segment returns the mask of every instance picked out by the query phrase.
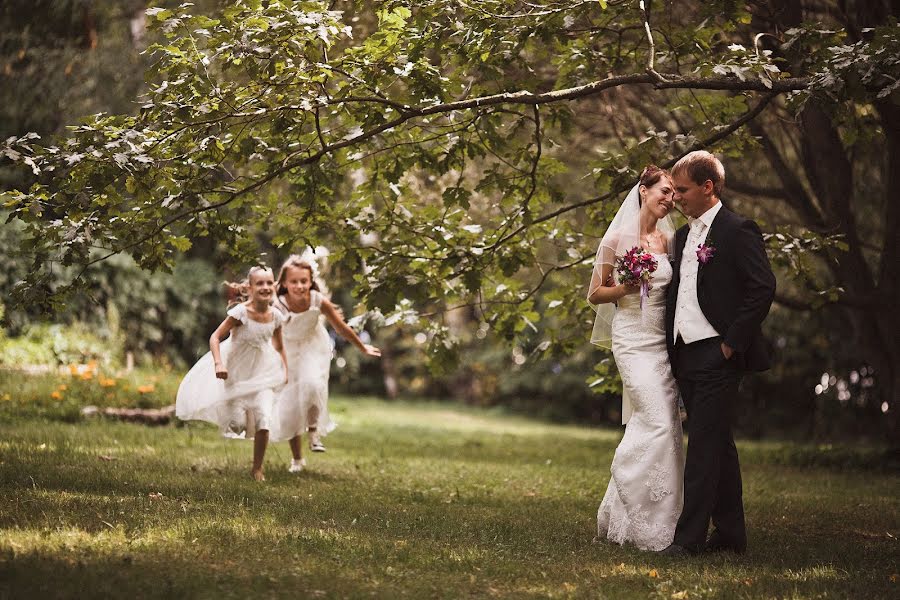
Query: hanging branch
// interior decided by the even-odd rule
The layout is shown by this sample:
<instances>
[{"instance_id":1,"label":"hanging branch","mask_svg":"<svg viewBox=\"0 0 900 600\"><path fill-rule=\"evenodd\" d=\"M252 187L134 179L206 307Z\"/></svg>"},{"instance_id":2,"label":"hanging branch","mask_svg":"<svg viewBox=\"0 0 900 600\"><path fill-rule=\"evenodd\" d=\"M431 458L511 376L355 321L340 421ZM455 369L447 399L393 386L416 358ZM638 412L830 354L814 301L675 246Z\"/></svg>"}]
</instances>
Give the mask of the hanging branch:
<instances>
[{"instance_id":1,"label":"hanging branch","mask_svg":"<svg viewBox=\"0 0 900 600\"><path fill-rule=\"evenodd\" d=\"M537 172L542 153L541 128L540 114L538 105L534 105L533 109L535 128L534 136L536 149L529 175L531 182L531 186L527 195L522 204L522 213L527 215L530 211L530 202L538 187Z\"/></svg>"},{"instance_id":2,"label":"hanging branch","mask_svg":"<svg viewBox=\"0 0 900 600\"><path fill-rule=\"evenodd\" d=\"M660 165L662 169L670 169L683 156L693 151L700 150L710 146L727 137L748 123L754 120L777 95L773 93L763 97L757 105L728 126L709 138L700 141L684 151L681 155L673 158ZM496 241L490 248L492 250L508 241L525 230L528 226L533 225L549 220L576 209L606 201L627 190L623 189L613 189L605 194L568 205L536 218L527 226L523 224L515 230Z\"/></svg>"},{"instance_id":3,"label":"hanging branch","mask_svg":"<svg viewBox=\"0 0 900 600\"><path fill-rule=\"evenodd\" d=\"M646 5L644 0L639 0L639 7L644 15L643 23L645 32L648 40L649 45L648 60L646 71L653 76L656 81L661 82L668 82L665 78L655 70L655 45L650 26L650 10L651 0L646 0Z\"/></svg>"},{"instance_id":4,"label":"hanging branch","mask_svg":"<svg viewBox=\"0 0 900 600\"><path fill-rule=\"evenodd\" d=\"M636 84L653 84L656 89L700 89L758 91L768 92L757 106L731 125L693 148L698 149L724 138L755 117L778 93L806 89L808 84L805 79L787 78L774 81L771 90L757 80L743 81L728 77L705 78L674 76L669 80L658 80L658 74L613 76L581 86L542 93L534 93L526 91L511 92L419 107L408 106L395 118L354 136L329 143L310 155L271 168L265 175L239 189L213 190L227 196L223 199L205 206L195 206L169 217L153 230L106 254L86 262L85 267L101 262L118 253L129 250L155 237L174 223L204 212L217 210L258 189L289 171L315 164L340 149L358 146L364 142L414 119L427 116L508 104L541 105L593 96L609 89ZM602 201L604 196L567 206L534 220L535 224L576 208ZM522 231L521 226L493 245L494 248Z\"/></svg>"}]
</instances>

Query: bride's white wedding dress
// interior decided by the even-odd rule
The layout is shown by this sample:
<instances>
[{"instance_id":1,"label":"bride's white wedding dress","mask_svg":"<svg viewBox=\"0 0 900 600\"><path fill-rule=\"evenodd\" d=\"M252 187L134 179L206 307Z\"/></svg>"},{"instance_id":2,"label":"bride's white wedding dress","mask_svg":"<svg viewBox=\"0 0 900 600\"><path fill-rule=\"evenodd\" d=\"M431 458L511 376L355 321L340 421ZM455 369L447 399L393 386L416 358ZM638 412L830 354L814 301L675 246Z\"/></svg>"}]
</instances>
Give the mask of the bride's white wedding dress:
<instances>
[{"instance_id":1,"label":"bride's white wedding dress","mask_svg":"<svg viewBox=\"0 0 900 600\"><path fill-rule=\"evenodd\" d=\"M665 254L654 254L659 264L652 281L653 288L645 300L642 314L639 294L631 294L619 301L612 323L612 351L632 410L623 438L617 447L611 467L611 478L598 512L598 536L619 543L629 542L644 550L660 550L672 543L675 528L683 506L683 465L682 430L677 401L677 386L670 367L665 338L665 302L666 290L672 278L672 268Z\"/></svg>"}]
</instances>

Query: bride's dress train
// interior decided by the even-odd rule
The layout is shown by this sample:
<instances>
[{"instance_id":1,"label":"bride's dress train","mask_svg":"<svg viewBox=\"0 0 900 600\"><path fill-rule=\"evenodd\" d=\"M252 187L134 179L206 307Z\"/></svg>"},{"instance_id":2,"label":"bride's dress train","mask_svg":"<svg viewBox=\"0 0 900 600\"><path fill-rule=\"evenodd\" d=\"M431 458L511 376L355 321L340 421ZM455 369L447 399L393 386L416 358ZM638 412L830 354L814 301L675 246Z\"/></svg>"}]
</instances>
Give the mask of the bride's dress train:
<instances>
[{"instance_id":1,"label":"bride's dress train","mask_svg":"<svg viewBox=\"0 0 900 600\"><path fill-rule=\"evenodd\" d=\"M644 302L643 315L638 294L628 295L620 301L612 323L612 349L631 411L624 436L616 450L611 468L611 478L598 512L598 537L621 543L629 542L643 550L661 550L671 544L683 503L683 465L682 430L677 401L677 386L670 367L665 340L664 325L666 289L672 277L672 269L665 254L657 255L658 267L653 277L653 288Z\"/></svg>"}]
</instances>

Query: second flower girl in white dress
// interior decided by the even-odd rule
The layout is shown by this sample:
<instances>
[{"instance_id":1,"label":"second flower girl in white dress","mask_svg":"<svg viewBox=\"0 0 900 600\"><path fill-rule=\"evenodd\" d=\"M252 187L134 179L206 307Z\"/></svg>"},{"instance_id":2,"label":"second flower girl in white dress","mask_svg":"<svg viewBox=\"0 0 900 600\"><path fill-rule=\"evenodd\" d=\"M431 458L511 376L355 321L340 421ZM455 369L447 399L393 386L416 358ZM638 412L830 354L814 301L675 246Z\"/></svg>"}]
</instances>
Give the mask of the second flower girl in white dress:
<instances>
[{"instance_id":1,"label":"second flower girl in white dress","mask_svg":"<svg viewBox=\"0 0 900 600\"><path fill-rule=\"evenodd\" d=\"M290 472L300 472L305 464L301 446L301 435L308 430L310 449L315 452L325 452L321 437L335 428L328 411L328 384L333 345L322 321L322 315L341 336L351 342L366 356L380 357L380 350L363 342L359 337L344 321L338 309L322 294L316 281L316 265L311 257L292 255L284 262L277 280L277 306L285 316L284 341L289 372L289 383L279 394L276 404L277 433L273 434L273 441L289 439L293 457Z\"/></svg>"}]
</instances>

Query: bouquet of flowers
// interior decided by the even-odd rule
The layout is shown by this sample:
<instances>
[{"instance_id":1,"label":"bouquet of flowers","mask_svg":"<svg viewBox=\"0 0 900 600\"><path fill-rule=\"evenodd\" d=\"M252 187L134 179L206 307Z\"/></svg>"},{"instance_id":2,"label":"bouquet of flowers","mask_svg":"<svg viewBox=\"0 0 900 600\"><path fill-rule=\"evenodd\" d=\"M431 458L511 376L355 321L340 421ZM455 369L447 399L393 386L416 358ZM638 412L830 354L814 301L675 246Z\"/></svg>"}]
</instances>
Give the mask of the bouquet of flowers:
<instances>
[{"instance_id":1,"label":"bouquet of flowers","mask_svg":"<svg viewBox=\"0 0 900 600\"><path fill-rule=\"evenodd\" d=\"M629 285L640 285L640 296L641 308L643 308L643 303L651 288L652 273L659 267L657 261L651 253L646 251L641 247L636 246L627 251L624 256L616 258L615 270L621 283Z\"/></svg>"}]
</instances>

